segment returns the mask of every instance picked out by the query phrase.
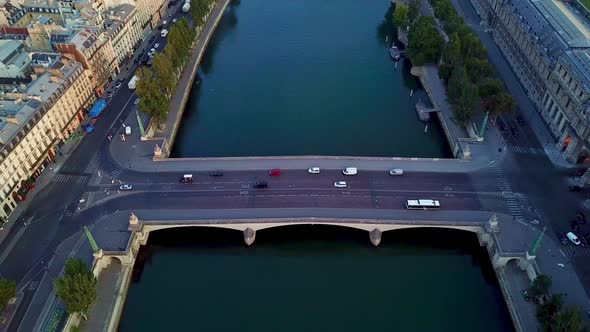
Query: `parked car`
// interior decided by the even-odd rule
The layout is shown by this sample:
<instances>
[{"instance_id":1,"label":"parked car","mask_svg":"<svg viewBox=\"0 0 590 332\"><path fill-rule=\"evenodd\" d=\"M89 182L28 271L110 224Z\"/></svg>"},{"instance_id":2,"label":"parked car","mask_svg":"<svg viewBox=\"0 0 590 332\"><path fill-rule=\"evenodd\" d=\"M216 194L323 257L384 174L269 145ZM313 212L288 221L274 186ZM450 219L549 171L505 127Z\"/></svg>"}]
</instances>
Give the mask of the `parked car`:
<instances>
[{"instance_id":1,"label":"parked car","mask_svg":"<svg viewBox=\"0 0 590 332\"><path fill-rule=\"evenodd\" d=\"M517 137L519 133L518 134L518 130L517 127L513 126L510 126L510 132L512 136Z\"/></svg>"},{"instance_id":2,"label":"parked car","mask_svg":"<svg viewBox=\"0 0 590 332\"><path fill-rule=\"evenodd\" d=\"M577 211L576 213L576 217L578 221L582 224L585 224L587 220L586 219L585 214L581 211Z\"/></svg>"},{"instance_id":3,"label":"parked car","mask_svg":"<svg viewBox=\"0 0 590 332\"><path fill-rule=\"evenodd\" d=\"M272 176L280 176L281 172L280 169L272 169L270 170L269 171L269 175Z\"/></svg>"},{"instance_id":4,"label":"parked car","mask_svg":"<svg viewBox=\"0 0 590 332\"><path fill-rule=\"evenodd\" d=\"M347 186L347 185L346 181L337 181L334 183L334 187L339 188L346 188Z\"/></svg>"},{"instance_id":5,"label":"parked car","mask_svg":"<svg viewBox=\"0 0 590 332\"><path fill-rule=\"evenodd\" d=\"M357 169L356 167L347 167L341 172L345 175L352 176L352 175L356 175L358 170Z\"/></svg>"},{"instance_id":6,"label":"parked car","mask_svg":"<svg viewBox=\"0 0 590 332\"><path fill-rule=\"evenodd\" d=\"M581 243L577 236L572 232L568 232L566 235L566 236L572 243L576 245L580 245Z\"/></svg>"},{"instance_id":7,"label":"parked car","mask_svg":"<svg viewBox=\"0 0 590 332\"><path fill-rule=\"evenodd\" d=\"M257 189L261 189L268 188L268 186L267 182L256 182L255 184L255 188Z\"/></svg>"},{"instance_id":8,"label":"parked car","mask_svg":"<svg viewBox=\"0 0 590 332\"><path fill-rule=\"evenodd\" d=\"M133 189L133 186L128 184L124 184L119 187L119 189L124 191L128 191Z\"/></svg>"},{"instance_id":9,"label":"parked car","mask_svg":"<svg viewBox=\"0 0 590 332\"><path fill-rule=\"evenodd\" d=\"M319 174L320 172L320 168L318 167L312 167L308 169L308 173L313 174Z\"/></svg>"},{"instance_id":10,"label":"parked car","mask_svg":"<svg viewBox=\"0 0 590 332\"><path fill-rule=\"evenodd\" d=\"M154 49L156 49L161 45L159 43L155 43L154 45Z\"/></svg>"},{"instance_id":11,"label":"parked car","mask_svg":"<svg viewBox=\"0 0 590 332\"><path fill-rule=\"evenodd\" d=\"M528 302L529 300L530 302L530 296L527 290L525 289L523 289L521 293L524 300Z\"/></svg>"},{"instance_id":12,"label":"parked car","mask_svg":"<svg viewBox=\"0 0 590 332\"><path fill-rule=\"evenodd\" d=\"M580 186L576 185L571 185L567 187L570 192L580 192L582 188Z\"/></svg>"},{"instance_id":13,"label":"parked car","mask_svg":"<svg viewBox=\"0 0 590 332\"><path fill-rule=\"evenodd\" d=\"M163 20L162 23L162 25L166 25L168 23L167 20Z\"/></svg>"},{"instance_id":14,"label":"parked car","mask_svg":"<svg viewBox=\"0 0 590 332\"><path fill-rule=\"evenodd\" d=\"M106 94L108 98L112 98L114 94L114 92L109 90L108 89Z\"/></svg>"},{"instance_id":15,"label":"parked car","mask_svg":"<svg viewBox=\"0 0 590 332\"><path fill-rule=\"evenodd\" d=\"M389 172L390 175L395 176L403 175L404 172L403 169L391 169Z\"/></svg>"},{"instance_id":16,"label":"parked car","mask_svg":"<svg viewBox=\"0 0 590 332\"><path fill-rule=\"evenodd\" d=\"M522 116L518 115L516 118L517 121L519 125L524 126L525 124L524 118Z\"/></svg>"},{"instance_id":17,"label":"parked car","mask_svg":"<svg viewBox=\"0 0 590 332\"><path fill-rule=\"evenodd\" d=\"M208 174L213 177L218 177L223 176L223 172L218 170L214 171L213 171Z\"/></svg>"},{"instance_id":18,"label":"parked car","mask_svg":"<svg viewBox=\"0 0 590 332\"><path fill-rule=\"evenodd\" d=\"M121 87L121 83L119 82L117 82L114 87L116 88L114 89L119 89Z\"/></svg>"},{"instance_id":19,"label":"parked car","mask_svg":"<svg viewBox=\"0 0 590 332\"><path fill-rule=\"evenodd\" d=\"M171 21L174 23L178 22L177 21L177 19L175 18Z\"/></svg>"}]
</instances>

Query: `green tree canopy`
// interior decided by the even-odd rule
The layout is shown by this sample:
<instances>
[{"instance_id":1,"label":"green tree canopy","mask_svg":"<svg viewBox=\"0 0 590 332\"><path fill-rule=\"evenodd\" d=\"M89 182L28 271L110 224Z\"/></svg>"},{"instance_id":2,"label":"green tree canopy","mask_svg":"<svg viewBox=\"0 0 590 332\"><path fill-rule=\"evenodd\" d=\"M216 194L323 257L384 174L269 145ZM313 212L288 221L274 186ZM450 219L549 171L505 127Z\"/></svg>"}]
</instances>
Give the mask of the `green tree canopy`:
<instances>
[{"instance_id":1,"label":"green tree canopy","mask_svg":"<svg viewBox=\"0 0 590 332\"><path fill-rule=\"evenodd\" d=\"M470 58L487 59L486 54L487 54L485 48L479 39L480 38L471 31L469 29L468 32L460 35L461 37L462 54L463 54L465 58L472 57Z\"/></svg>"},{"instance_id":2,"label":"green tree canopy","mask_svg":"<svg viewBox=\"0 0 590 332\"><path fill-rule=\"evenodd\" d=\"M501 91L501 92L483 99L484 108L491 113L495 114L504 113L509 113L513 112L516 108L516 103L513 97L505 91Z\"/></svg>"},{"instance_id":3,"label":"green tree canopy","mask_svg":"<svg viewBox=\"0 0 590 332\"><path fill-rule=\"evenodd\" d=\"M546 302L541 305L537 306L537 317L542 326L546 327L550 327L555 318L560 311L563 307L564 301L564 294L553 294Z\"/></svg>"},{"instance_id":4,"label":"green tree canopy","mask_svg":"<svg viewBox=\"0 0 590 332\"><path fill-rule=\"evenodd\" d=\"M464 62L469 79L474 83L480 82L483 79L492 77L494 73L494 69L489 63L487 59L482 59L470 57L465 60Z\"/></svg>"},{"instance_id":5,"label":"green tree canopy","mask_svg":"<svg viewBox=\"0 0 590 332\"><path fill-rule=\"evenodd\" d=\"M139 107L141 111L151 116L157 125L160 125L166 118L168 114L168 100L164 94L158 81L150 70L144 67L137 71L139 79L137 83L136 92L140 99Z\"/></svg>"},{"instance_id":6,"label":"green tree canopy","mask_svg":"<svg viewBox=\"0 0 590 332\"><path fill-rule=\"evenodd\" d=\"M403 4L399 3L395 5L395 9L393 15L393 22L395 26L399 28L403 28L409 25L410 22L408 16L408 6L407 6Z\"/></svg>"},{"instance_id":7,"label":"green tree canopy","mask_svg":"<svg viewBox=\"0 0 590 332\"><path fill-rule=\"evenodd\" d=\"M478 88L468 80L465 68L462 66L458 66L452 73L449 80L447 88L448 100L451 106L455 120L461 125L466 125L468 121L470 121L473 115L474 108L478 101Z\"/></svg>"},{"instance_id":8,"label":"green tree canopy","mask_svg":"<svg viewBox=\"0 0 590 332\"><path fill-rule=\"evenodd\" d=\"M54 281L54 286L56 294L64 303L69 313L77 313L87 320L87 315L97 296L96 285L97 281L93 274L87 267L83 268L84 262L78 259L69 258L66 262L65 270L64 274Z\"/></svg>"},{"instance_id":9,"label":"green tree canopy","mask_svg":"<svg viewBox=\"0 0 590 332\"><path fill-rule=\"evenodd\" d=\"M544 295L548 295L552 285L552 279L549 275L543 274L539 274L535 279L530 289L531 295L534 297L539 297Z\"/></svg>"},{"instance_id":10,"label":"green tree canopy","mask_svg":"<svg viewBox=\"0 0 590 332\"><path fill-rule=\"evenodd\" d=\"M16 295L16 284L14 281L5 279L1 278L3 279L0 279L0 311L3 311L8 303L10 299L14 298Z\"/></svg>"},{"instance_id":11,"label":"green tree canopy","mask_svg":"<svg viewBox=\"0 0 590 332\"><path fill-rule=\"evenodd\" d=\"M550 332L581 332L584 328L584 324L581 311L578 307L573 307L569 306L569 307L564 308L556 315L551 323Z\"/></svg>"},{"instance_id":12,"label":"green tree canopy","mask_svg":"<svg viewBox=\"0 0 590 332\"><path fill-rule=\"evenodd\" d=\"M433 0L431 2L434 9L435 16L442 20L447 21L451 19L457 15L450 1L448 0Z\"/></svg>"},{"instance_id":13,"label":"green tree canopy","mask_svg":"<svg viewBox=\"0 0 590 332\"><path fill-rule=\"evenodd\" d=\"M494 78L487 78L482 81L479 85L479 95L483 98L495 95L502 91L504 91L504 87L503 82L499 80Z\"/></svg>"},{"instance_id":14,"label":"green tree canopy","mask_svg":"<svg viewBox=\"0 0 590 332\"><path fill-rule=\"evenodd\" d=\"M434 18L430 17L421 16L411 27L408 35L409 43L407 50L407 54L411 60L413 65L420 66L426 63L437 63L440 56L443 43L443 39L438 32Z\"/></svg>"},{"instance_id":15,"label":"green tree canopy","mask_svg":"<svg viewBox=\"0 0 590 332\"><path fill-rule=\"evenodd\" d=\"M419 16L420 14L420 0L411 0L408 7L408 19L411 25Z\"/></svg>"},{"instance_id":16,"label":"green tree canopy","mask_svg":"<svg viewBox=\"0 0 590 332\"><path fill-rule=\"evenodd\" d=\"M452 68L454 68L458 65L462 63L463 58L461 52L462 52L461 45L461 39L457 33L451 35L448 42L445 46L443 50L443 61Z\"/></svg>"}]
</instances>

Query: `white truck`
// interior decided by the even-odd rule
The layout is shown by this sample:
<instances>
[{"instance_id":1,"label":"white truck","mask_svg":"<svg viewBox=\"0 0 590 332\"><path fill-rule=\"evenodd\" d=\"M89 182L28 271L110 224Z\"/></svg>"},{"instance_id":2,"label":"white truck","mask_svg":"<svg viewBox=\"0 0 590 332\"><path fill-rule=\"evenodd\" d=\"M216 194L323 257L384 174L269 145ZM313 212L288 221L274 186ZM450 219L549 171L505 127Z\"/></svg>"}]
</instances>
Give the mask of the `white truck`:
<instances>
[{"instance_id":1,"label":"white truck","mask_svg":"<svg viewBox=\"0 0 590 332\"><path fill-rule=\"evenodd\" d=\"M188 12L190 8L190 4L189 2L185 2L182 8L182 10L185 14L186 13Z\"/></svg>"},{"instance_id":2,"label":"white truck","mask_svg":"<svg viewBox=\"0 0 590 332\"><path fill-rule=\"evenodd\" d=\"M138 80L138 79L137 75L134 75L128 83L128 85L129 89L134 90L136 88L136 84Z\"/></svg>"}]
</instances>

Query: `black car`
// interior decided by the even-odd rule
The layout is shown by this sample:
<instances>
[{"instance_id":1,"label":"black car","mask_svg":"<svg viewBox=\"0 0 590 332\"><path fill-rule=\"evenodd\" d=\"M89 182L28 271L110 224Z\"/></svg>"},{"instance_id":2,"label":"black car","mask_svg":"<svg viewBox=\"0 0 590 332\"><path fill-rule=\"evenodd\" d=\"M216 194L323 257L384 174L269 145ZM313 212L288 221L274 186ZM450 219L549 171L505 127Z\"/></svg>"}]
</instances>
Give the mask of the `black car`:
<instances>
[{"instance_id":1,"label":"black car","mask_svg":"<svg viewBox=\"0 0 590 332\"><path fill-rule=\"evenodd\" d=\"M567 187L570 192L580 192L582 188L580 186L576 185L571 185Z\"/></svg>"},{"instance_id":2,"label":"black car","mask_svg":"<svg viewBox=\"0 0 590 332\"><path fill-rule=\"evenodd\" d=\"M257 189L261 189L268 188L268 183L266 182L256 182L255 184L255 188Z\"/></svg>"},{"instance_id":3,"label":"black car","mask_svg":"<svg viewBox=\"0 0 590 332\"><path fill-rule=\"evenodd\" d=\"M220 171L216 170L218 171L213 171L208 174L213 177L218 177L223 176L223 172L221 171Z\"/></svg>"},{"instance_id":4,"label":"black car","mask_svg":"<svg viewBox=\"0 0 590 332\"><path fill-rule=\"evenodd\" d=\"M163 25L159 25L157 28L158 30L162 30L163 29Z\"/></svg>"},{"instance_id":5,"label":"black car","mask_svg":"<svg viewBox=\"0 0 590 332\"><path fill-rule=\"evenodd\" d=\"M585 224L586 222L586 218L583 212L582 211L578 211L576 213L576 217L577 219L581 224Z\"/></svg>"},{"instance_id":6,"label":"black car","mask_svg":"<svg viewBox=\"0 0 590 332\"><path fill-rule=\"evenodd\" d=\"M518 135L518 131L516 127L514 126L510 126L510 132L512 136L517 137Z\"/></svg>"},{"instance_id":7,"label":"black car","mask_svg":"<svg viewBox=\"0 0 590 332\"><path fill-rule=\"evenodd\" d=\"M152 43L154 40L155 42L156 36L152 36L149 41L149 43Z\"/></svg>"},{"instance_id":8,"label":"black car","mask_svg":"<svg viewBox=\"0 0 590 332\"><path fill-rule=\"evenodd\" d=\"M525 122L522 116L518 115L516 118L517 121L519 125L524 126L525 124Z\"/></svg>"},{"instance_id":9,"label":"black car","mask_svg":"<svg viewBox=\"0 0 590 332\"><path fill-rule=\"evenodd\" d=\"M496 121L501 131L506 133L507 131L508 133L508 129L506 125L502 119L503 118L498 117Z\"/></svg>"}]
</instances>

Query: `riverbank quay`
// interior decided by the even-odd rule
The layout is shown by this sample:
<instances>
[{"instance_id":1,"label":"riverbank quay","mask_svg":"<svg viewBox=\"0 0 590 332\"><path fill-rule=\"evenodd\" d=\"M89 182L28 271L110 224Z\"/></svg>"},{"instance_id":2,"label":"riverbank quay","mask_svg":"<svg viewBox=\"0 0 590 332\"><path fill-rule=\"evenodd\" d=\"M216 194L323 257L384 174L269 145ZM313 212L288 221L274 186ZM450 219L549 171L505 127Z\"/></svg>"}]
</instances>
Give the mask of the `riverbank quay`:
<instances>
[{"instance_id":1,"label":"riverbank quay","mask_svg":"<svg viewBox=\"0 0 590 332\"><path fill-rule=\"evenodd\" d=\"M194 82L196 78L198 68L203 55L212 36L225 11L231 0L219 0L206 18L206 22L200 33L188 63L184 69L178 82L176 90L170 101L168 117L165 124L162 132L154 135L156 140L152 140L152 144L159 143L165 156L168 156L170 152L170 147L173 143L187 102Z\"/></svg>"},{"instance_id":2,"label":"riverbank quay","mask_svg":"<svg viewBox=\"0 0 590 332\"><path fill-rule=\"evenodd\" d=\"M549 254L559 245L549 238L545 238L535 257L527 256L526 252L538 236L540 232L527 224L515 222L509 216L498 214L495 222L491 212L441 211L431 211L426 216L420 211L356 209L240 209L220 211L216 210L152 210L136 211L130 219L131 211L121 211L104 216L93 227L92 233L102 250L101 254L94 254L94 270L114 265L116 270L121 263L124 271L130 271L140 246L146 243L149 237L149 232L168 227L223 227L237 230L236 236L242 236L247 245L255 245L256 232L269 227L298 224L329 224L356 228L367 231L367 240L378 246L382 234L389 230L416 227L435 227L456 228L475 233L483 246L487 249L494 267L508 307L518 331L533 331L537 329L534 304L523 300L520 292L530 286L530 281L540 273L551 274L554 280L553 291L569 294L565 302L588 307L588 303L575 302L581 300L575 295L582 287L570 265L558 266L563 262L560 256ZM113 283L112 275L106 278L112 281L105 294L111 293L111 299L105 299L107 305L97 303L95 307L110 308L106 310L111 316L107 321L113 326L113 321L118 321L124 306L124 295L130 279L120 272L117 281ZM85 255L87 260L92 254L89 247L83 246L77 255ZM557 267L558 271L546 271L547 264ZM104 312L99 315L104 318Z\"/></svg>"}]
</instances>

